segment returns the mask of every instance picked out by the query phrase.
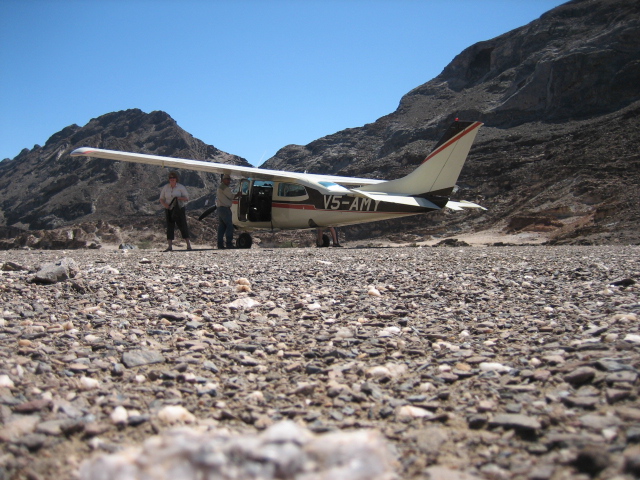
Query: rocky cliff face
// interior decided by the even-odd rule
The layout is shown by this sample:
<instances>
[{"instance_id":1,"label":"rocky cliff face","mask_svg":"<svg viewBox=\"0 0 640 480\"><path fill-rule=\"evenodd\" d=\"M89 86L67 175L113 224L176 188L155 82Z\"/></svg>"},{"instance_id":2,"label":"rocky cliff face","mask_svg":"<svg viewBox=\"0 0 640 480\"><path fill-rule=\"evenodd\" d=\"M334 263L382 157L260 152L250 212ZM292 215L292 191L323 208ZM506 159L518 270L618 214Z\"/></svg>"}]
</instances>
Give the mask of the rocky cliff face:
<instances>
[{"instance_id":1,"label":"rocky cliff face","mask_svg":"<svg viewBox=\"0 0 640 480\"><path fill-rule=\"evenodd\" d=\"M249 165L244 159L221 151L196 139L179 127L168 114L158 111L148 114L134 109L104 115L91 121L83 127L72 125L53 135L44 146L22 151L17 157L0 163L0 177L8 179L0 187L0 225L31 229L49 229L74 223L102 220L133 218L155 214L161 208L158 202L159 189L166 182L167 172L165 168L96 159L70 158L69 153L79 146L86 146L237 164ZM180 182L187 186L192 199L191 208L203 207L206 200L217 187L218 181L215 175L184 170L180 172Z\"/></svg>"},{"instance_id":2,"label":"rocky cliff face","mask_svg":"<svg viewBox=\"0 0 640 480\"><path fill-rule=\"evenodd\" d=\"M541 229L554 232L559 239L588 236L595 242L623 239L636 243L640 240L640 200L637 187L640 179L639 133L640 91L640 3L629 0L576 0L554 9L532 23L464 50L437 77L403 96L397 111L361 128L348 129L320 139L305 146L288 145L266 162L265 167L392 179L404 175L421 162L454 117L484 122L461 176L458 196L487 206L490 211L433 215L382 224L382 228L407 228L422 233L502 227ZM365 227L352 227L355 235L368 235Z\"/></svg>"}]
</instances>

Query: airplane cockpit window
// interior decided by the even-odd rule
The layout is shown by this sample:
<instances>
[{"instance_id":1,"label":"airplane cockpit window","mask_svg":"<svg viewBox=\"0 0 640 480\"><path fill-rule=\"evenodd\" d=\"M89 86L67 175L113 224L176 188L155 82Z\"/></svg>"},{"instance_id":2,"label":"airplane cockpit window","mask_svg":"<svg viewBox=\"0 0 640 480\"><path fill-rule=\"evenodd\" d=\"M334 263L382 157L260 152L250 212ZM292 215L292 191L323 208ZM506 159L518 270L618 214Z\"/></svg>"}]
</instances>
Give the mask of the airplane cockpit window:
<instances>
[{"instance_id":1,"label":"airplane cockpit window","mask_svg":"<svg viewBox=\"0 0 640 480\"><path fill-rule=\"evenodd\" d=\"M298 184L288 183L280 183L278 189L278 197L297 197L306 196L307 194L306 190L304 186Z\"/></svg>"},{"instance_id":2,"label":"airplane cockpit window","mask_svg":"<svg viewBox=\"0 0 640 480\"><path fill-rule=\"evenodd\" d=\"M319 181L318 183L323 186L325 187L332 192L341 193L345 193L349 192L349 190L342 186L333 182L323 181Z\"/></svg>"}]
</instances>

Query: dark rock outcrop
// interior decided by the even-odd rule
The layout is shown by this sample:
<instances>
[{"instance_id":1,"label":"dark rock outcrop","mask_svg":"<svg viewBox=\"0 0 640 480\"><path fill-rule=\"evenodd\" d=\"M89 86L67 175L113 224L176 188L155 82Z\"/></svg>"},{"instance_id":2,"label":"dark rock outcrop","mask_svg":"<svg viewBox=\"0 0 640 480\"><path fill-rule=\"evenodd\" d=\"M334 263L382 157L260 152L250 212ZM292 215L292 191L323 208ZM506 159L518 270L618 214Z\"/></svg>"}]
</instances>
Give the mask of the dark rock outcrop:
<instances>
[{"instance_id":1,"label":"dark rock outcrop","mask_svg":"<svg viewBox=\"0 0 640 480\"><path fill-rule=\"evenodd\" d=\"M263 165L268 168L392 179L406 174L422 161L444 130L456 117L484 122L459 181L457 197L480 202L490 211L431 215L377 224L382 231L400 228L426 234L507 226L511 217L544 216L554 227L559 240L587 236L597 243L615 240L636 243L640 241L640 195L634 186L640 184L640 84L640 3L629 0L575 0L548 12L534 22L490 40L473 45L458 55L437 77L403 96L397 111L361 128L346 129L303 146L291 145L283 148ZM352 237L366 236L371 227L357 226L348 229Z\"/></svg>"},{"instance_id":2,"label":"dark rock outcrop","mask_svg":"<svg viewBox=\"0 0 640 480\"><path fill-rule=\"evenodd\" d=\"M32 249L47 250L74 249L99 249L105 246L119 245L121 249L140 248L144 249L166 244L164 214L127 218L114 219L108 222L101 220L95 222L77 223L68 226L52 229L24 230L17 230L13 236L0 239L0 250ZM189 214L188 219L191 239L199 243L210 242L215 236L216 223L198 222ZM182 238L178 234L178 241Z\"/></svg>"},{"instance_id":3,"label":"dark rock outcrop","mask_svg":"<svg viewBox=\"0 0 640 480\"><path fill-rule=\"evenodd\" d=\"M85 146L236 164L249 165L244 159L221 151L196 139L179 127L167 113L158 111L148 114L136 109L106 114L92 120L83 127L72 125L51 136L44 146L22 151L15 159L0 162L0 176L10 180L0 185L0 224L25 229L51 229L76 223L91 221L130 218L156 214L161 208L158 202L159 189L166 182L167 172L165 168L99 159L72 158L68 155L77 147ZM217 187L218 181L215 175L185 170L180 172L180 182L188 187L191 197L190 208L201 208Z\"/></svg>"}]
</instances>

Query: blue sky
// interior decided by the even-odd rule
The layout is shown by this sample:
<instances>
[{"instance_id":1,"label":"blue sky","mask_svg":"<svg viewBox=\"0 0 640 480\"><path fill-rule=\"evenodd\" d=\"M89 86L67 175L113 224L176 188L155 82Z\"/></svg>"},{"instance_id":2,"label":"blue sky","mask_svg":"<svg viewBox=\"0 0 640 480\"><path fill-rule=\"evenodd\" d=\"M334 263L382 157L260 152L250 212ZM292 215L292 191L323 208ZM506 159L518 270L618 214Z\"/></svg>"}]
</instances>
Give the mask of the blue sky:
<instances>
[{"instance_id":1,"label":"blue sky","mask_svg":"<svg viewBox=\"0 0 640 480\"><path fill-rule=\"evenodd\" d=\"M71 124L85 125L90 119L114 111L137 108L147 112L162 110L172 116L183 129L216 148L241 156L257 166L288 144L304 144L346 128L363 126L395 110L402 95L437 76L450 61L465 48L531 22L564 0L141 0L1 0L0 5L0 158L14 158L22 149L44 144L50 136Z\"/></svg>"}]
</instances>

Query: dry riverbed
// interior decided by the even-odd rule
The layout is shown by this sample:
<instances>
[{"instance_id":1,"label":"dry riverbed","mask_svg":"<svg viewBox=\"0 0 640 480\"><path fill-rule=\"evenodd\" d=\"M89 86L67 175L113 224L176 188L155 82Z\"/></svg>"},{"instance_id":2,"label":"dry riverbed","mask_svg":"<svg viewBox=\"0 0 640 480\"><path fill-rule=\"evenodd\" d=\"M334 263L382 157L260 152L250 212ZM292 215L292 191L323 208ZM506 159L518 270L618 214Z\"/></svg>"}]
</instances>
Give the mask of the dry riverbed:
<instances>
[{"instance_id":1,"label":"dry riverbed","mask_svg":"<svg viewBox=\"0 0 640 480\"><path fill-rule=\"evenodd\" d=\"M487 247L204 250L164 252L137 250L54 251L1 251L0 260L0 479L109 478L115 459L143 470L168 460L166 446L183 440L185 450L209 441L207 462L185 454L198 478L357 478L344 468L364 469L362 465L329 465L341 454L328 446L367 444L370 459L368 478L552 480L574 478L632 478L640 473L640 406L638 400L638 370L640 366L640 247L579 247ZM314 461L294 463L290 450L275 448L284 445L295 447ZM189 442L170 435L177 426L188 426ZM248 460L234 464L241 449ZM224 451L234 441L243 448ZM146 444L144 452L125 449Z\"/></svg>"}]
</instances>

